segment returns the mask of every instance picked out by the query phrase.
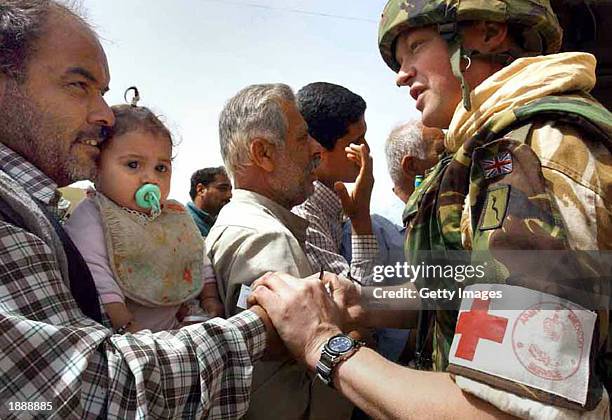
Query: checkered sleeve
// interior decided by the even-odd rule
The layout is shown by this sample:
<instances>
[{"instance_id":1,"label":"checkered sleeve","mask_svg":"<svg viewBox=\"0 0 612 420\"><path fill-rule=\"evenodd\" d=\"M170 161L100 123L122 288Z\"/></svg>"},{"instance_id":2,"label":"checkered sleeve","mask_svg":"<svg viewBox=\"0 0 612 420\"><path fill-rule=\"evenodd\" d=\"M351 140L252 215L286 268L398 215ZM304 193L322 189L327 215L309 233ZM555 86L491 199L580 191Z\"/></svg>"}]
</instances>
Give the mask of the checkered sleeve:
<instances>
[{"instance_id":1,"label":"checkered sleeve","mask_svg":"<svg viewBox=\"0 0 612 420\"><path fill-rule=\"evenodd\" d=\"M0 220L0 372L0 419L41 417L70 418L186 418L205 417L215 419L241 417L248 407L253 362L260 358L265 348L265 328L261 320L249 310L227 320L217 319L169 332L152 333L145 331L134 334L112 335L111 330L82 315L62 278L52 249L38 237ZM23 406L28 402L40 404Z\"/></svg>"},{"instance_id":2,"label":"checkered sleeve","mask_svg":"<svg viewBox=\"0 0 612 420\"><path fill-rule=\"evenodd\" d=\"M314 270L317 271L320 269L348 277L350 272L350 265L343 256L339 254L338 248L331 234L327 225L320 215L300 209L301 211L300 215L309 221L306 238L306 254Z\"/></svg>"},{"instance_id":3,"label":"checkered sleeve","mask_svg":"<svg viewBox=\"0 0 612 420\"><path fill-rule=\"evenodd\" d=\"M378 245L374 235L352 235L353 256L351 264L341 255L328 226L319 215L311 213L307 215L310 223L307 232L306 252L311 264L315 270L323 269L346 277L350 277L359 281L365 280L372 272L375 263L378 256Z\"/></svg>"},{"instance_id":4,"label":"checkered sleeve","mask_svg":"<svg viewBox=\"0 0 612 420\"><path fill-rule=\"evenodd\" d=\"M352 235L351 239L352 243L352 252L351 275L354 278L363 280L364 283L367 283L373 272L373 266L377 263L379 252L379 247L375 235L372 234L368 235Z\"/></svg>"}]
</instances>

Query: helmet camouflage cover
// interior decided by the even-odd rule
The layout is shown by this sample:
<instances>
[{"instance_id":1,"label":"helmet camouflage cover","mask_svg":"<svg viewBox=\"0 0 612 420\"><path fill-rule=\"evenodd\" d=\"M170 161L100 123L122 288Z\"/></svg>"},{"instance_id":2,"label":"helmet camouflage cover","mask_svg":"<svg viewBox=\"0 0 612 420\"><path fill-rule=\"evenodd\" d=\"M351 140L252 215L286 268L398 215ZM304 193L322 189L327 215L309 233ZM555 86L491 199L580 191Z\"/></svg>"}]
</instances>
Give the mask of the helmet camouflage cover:
<instances>
[{"instance_id":1,"label":"helmet camouflage cover","mask_svg":"<svg viewBox=\"0 0 612 420\"><path fill-rule=\"evenodd\" d=\"M389 0L383 12L379 27L379 47L381 54L387 65L397 72L400 66L395 59L394 49L397 38L403 32L410 29L433 25L440 25L451 24L463 21L478 20L507 22L517 28L522 36L521 46L526 52L538 54L547 53L553 53L559 50L562 37L562 30L548 0Z\"/></svg>"}]
</instances>

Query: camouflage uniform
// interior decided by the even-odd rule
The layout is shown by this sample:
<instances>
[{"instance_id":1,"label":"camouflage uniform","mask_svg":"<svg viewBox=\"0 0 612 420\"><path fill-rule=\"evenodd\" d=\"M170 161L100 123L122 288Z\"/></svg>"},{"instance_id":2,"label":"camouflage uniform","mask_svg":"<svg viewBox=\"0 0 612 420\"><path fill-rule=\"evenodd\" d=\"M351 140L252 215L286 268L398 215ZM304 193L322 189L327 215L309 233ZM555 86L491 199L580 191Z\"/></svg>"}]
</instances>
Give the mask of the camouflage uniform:
<instances>
[{"instance_id":1,"label":"camouflage uniform","mask_svg":"<svg viewBox=\"0 0 612 420\"><path fill-rule=\"evenodd\" d=\"M421 256L418 251L470 250L489 252L497 261L497 278L487 280L550 291L551 284L544 284L532 276L516 277L512 273L521 269L497 258L500 250L612 250L612 115L587 94L594 84L594 59L586 54L564 55L519 59L481 84L474 92L466 91L472 100L465 102L466 88L464 83L464 108L459 108L454 115L445 144L447 152L407 203L404 218L407 228L406 253L408 262L416 263ZM455 75L460 55L479 55L462 49L460 35L445 26L461 20L505 21L525 25L533 31L524 37L535 45L539 37L540 52L555 52L560 44L560 30L546 2L540 1L405 1L391 0L383 13L379 38L381 53L389 66L397 71L399 66L394 57L395 42L399 34L407 29L436 24L442 36L447 39ZM600 311L593 343L592 372L587 403L585 407L505 381L483 381L524 397L572 410L592 410L602 399L602 388L596 377L607 381L612 375L605 363L609 318L608 311ZM457 318L457 311L437 310L433 330L435 370L447 370L449 350L454 337ZM547 60L565 62L569 69L577 68L565 84L548 87L545 75L552 68ZM525 88L524 81L511 78L513 70L531 74L534 91ZM482 162L498 161L510 162L506 169L491 173ZM457 282L439 280L438 287L455 288ZM497 87L491 79L503 80L507 72L511 88L502 82ZM510 411L515 415L530 416L526 409ZM563 295L562 285L553 285L553 292ZM450 371L463 376L467 373L451 366ZM491 200L497 200L501 204L492 211ZM501 85L505 90L507 97L498 97ZM464 109L476 104L476 112ZM523 44L527 51L534 50Z\"/></svg>"}]
</instances>

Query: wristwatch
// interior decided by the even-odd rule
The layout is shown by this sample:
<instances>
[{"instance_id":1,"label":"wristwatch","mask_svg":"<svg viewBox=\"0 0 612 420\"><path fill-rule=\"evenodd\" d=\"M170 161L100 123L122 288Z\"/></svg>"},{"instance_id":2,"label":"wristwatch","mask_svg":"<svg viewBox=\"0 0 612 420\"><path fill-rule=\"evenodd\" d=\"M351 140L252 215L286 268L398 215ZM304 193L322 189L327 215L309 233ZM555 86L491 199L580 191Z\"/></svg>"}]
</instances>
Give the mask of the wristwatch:
<instances>
[{"instance_id":1,"label":"wristwatch","mask_svg":"<svg viewBox=\"0 0 612 420\"><path fill-rule=\"evenodd\" d=\"M329 339L322 349L320 360L316 363L316 369L317 375L325 384L333 387L333 383L332 378L333 370L336 365L352 356L359 348L365 344L364 342L358 341L345 334L337 334Z\"/></svg>"}]
</instances>

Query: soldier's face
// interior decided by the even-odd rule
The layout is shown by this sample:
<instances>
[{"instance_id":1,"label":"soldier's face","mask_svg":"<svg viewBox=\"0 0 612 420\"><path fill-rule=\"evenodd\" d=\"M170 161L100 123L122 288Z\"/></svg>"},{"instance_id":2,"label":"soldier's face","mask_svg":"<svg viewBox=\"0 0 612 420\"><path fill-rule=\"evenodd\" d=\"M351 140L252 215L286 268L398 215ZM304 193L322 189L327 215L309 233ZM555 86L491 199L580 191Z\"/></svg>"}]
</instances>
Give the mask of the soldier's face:
<instances>
[{"instance_id":1,"label":"soldier's face","mask_svg":"<svg viewBox=\"0 0 612 420\"><path fill-rule=\"evenodd\" d=\"M422 114L422 123L427 127L448 128L455 110L461 99L461 90L459 82L452 72L446 42L433 27L424 27L405 32L398 38L395 51L396 59L401 66L397 76L397 86L410 86L410 96L416 101L416 107Z\"/></svg>"}]
</instances>

